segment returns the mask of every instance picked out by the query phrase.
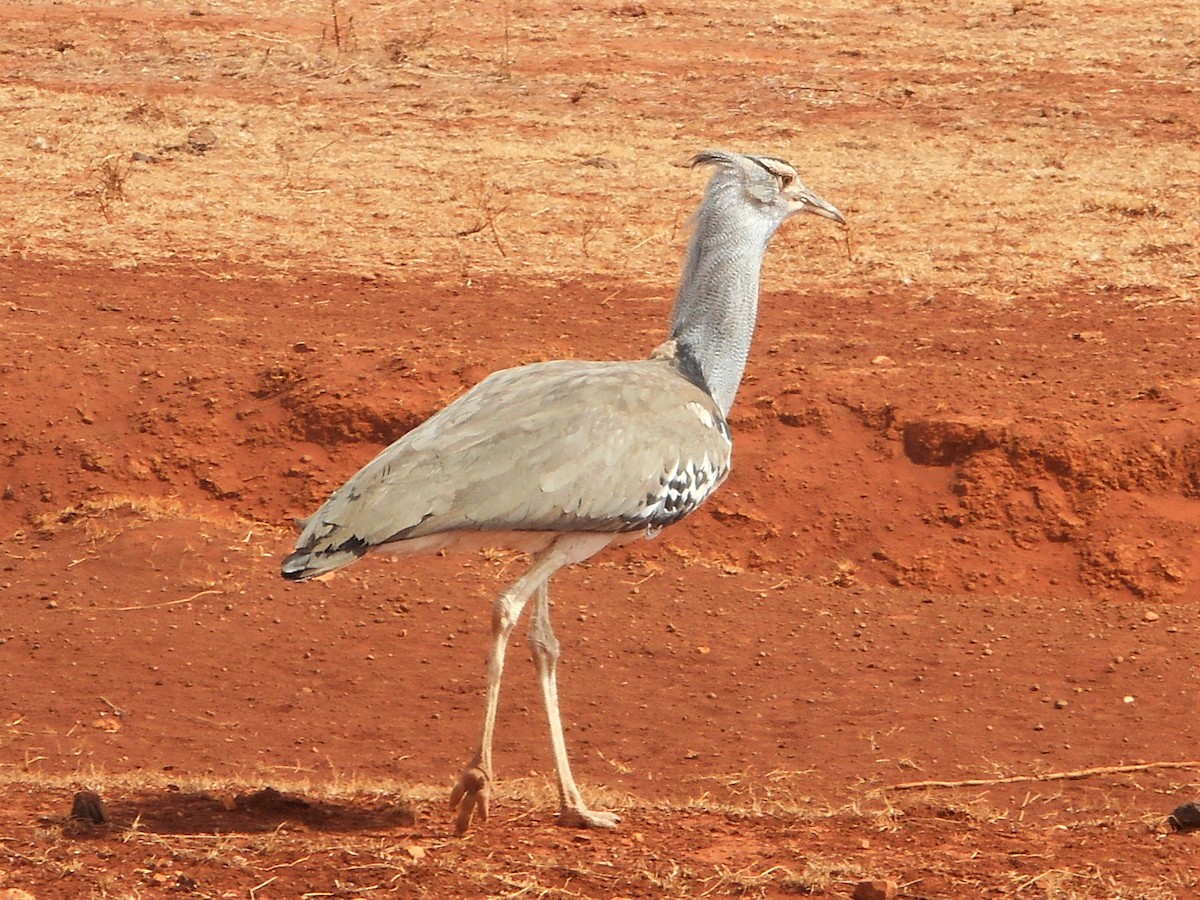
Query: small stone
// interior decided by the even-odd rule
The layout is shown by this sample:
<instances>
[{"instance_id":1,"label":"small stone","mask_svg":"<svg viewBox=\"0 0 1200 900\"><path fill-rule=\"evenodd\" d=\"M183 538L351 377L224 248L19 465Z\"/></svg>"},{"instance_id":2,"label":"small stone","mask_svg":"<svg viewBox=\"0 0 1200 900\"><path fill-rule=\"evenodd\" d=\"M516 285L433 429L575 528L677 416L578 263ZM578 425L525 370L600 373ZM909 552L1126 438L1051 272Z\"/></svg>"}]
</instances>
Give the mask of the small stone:
<instances>
[{"instance_id":1,"label":"small stone","mask_svg":"<svg viewBox=\"0 0 1200 900\"><path fill-rule=\"evenodd\" d=\"M890 367L895 365L894 361L886 355L878 355L872 359L872 365Z\"/></svg>"},{"instance_id":2,"label":"small stone","mask_svg":"<svg viewBox=\"0 0 1200 900\"><path fill-rule=\"evenodd\" d=\"M887 880L872 880L859 882L852 893L853 900L893 900L897 895L897 887L895 883Z\"/></svg>"},{"instance_id":3,"label":"small stone","mask_svg":"<svg viewBox=\"0 0 1200 900\"><path fill-rule=\"evenodd\" d=\"M1056 700L1054 704L1056 709L1065 709L1068 705L1068 700L1060 699Z\"/></svg>"},{"instance_id":4,"label":"small stone","mask_svg":"<svg viewBox=\"0 0 1200 900\"><path fill-rule=\"evenodd\" d=\"M109 817L102 799L97 793L85 790L75 794L73 801L70 817L76 819L98 825L109 822Z\"/></svg>"},{"instance_id":5,"label":"small stone","mask_svg":"<svg viewBox=\"0 0 1200 900\"><path fill-rule=\"evenodd\" d=\"M198 154L206 153L214 148L218 141L216 134L207 126L201 126L193 129L188 133L185 148L190 152Z\"/></svg>"},{"instance_id":6,"label":"small stone","mask_svg":"<svg viewBox=\"0 0 1200 900\"><path fill-rule=\"evenodd\" d=\"M643 4L635 2L630 2L618 6L612 10L612 15L623 18L644 18L647 14L646 8Z\"/></svg>"},{"instance_id":7,"label":"small stone","mask_svg":"<svg viewBox=\"0 0 1200 900\"><path fill-rule=\"evenodd\" d=\"M1144 614L1143 619L1147 622L1152 622L1157 621L1160 617L1158 613L1152 610L1146 610Z\"/></svg>"}]
</instances>

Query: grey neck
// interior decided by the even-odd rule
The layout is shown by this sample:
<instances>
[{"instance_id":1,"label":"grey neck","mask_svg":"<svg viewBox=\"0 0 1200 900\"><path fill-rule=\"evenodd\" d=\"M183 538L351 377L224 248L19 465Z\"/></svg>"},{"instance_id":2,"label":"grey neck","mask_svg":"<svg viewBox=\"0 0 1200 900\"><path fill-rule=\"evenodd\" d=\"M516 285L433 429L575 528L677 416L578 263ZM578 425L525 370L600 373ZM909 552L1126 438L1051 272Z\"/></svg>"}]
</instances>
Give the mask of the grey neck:
<instances>
[{"instance_id":1,"label":"grey neck","mask_svg":"<svg viewBox=\"0 0 1200 900\"><path fill-rule=\"evenodd\" d=\"M767 244L781 221L748 203L733 178L726 184L715 177L696 215L671 319L670 337L676 341L679 355L695 363L708 391L724 413L728 415L742 378L755 326L761 267Z\"/></svg>"}]
</instances>

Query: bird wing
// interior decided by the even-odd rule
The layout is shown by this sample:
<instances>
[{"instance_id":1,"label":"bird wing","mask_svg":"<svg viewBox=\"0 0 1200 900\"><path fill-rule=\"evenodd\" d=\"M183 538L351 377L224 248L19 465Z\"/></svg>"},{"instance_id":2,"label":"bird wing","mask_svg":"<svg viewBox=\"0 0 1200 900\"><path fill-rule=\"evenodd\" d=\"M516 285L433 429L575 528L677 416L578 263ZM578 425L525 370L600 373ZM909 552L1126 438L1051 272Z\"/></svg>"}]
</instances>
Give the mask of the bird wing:
<instances>
[{"instance_id":1,"label":"bird wing","mask_svg":"<svg viewBox=\"0 0 1200 900\"><path fill-rule=\"evenodd\" d=\"M397 440L335 492L308 522L289 561L295 578L306 577L347 564L374 546L452 531L629 531L671 524L696 508L720 483L729 471L731 443L726 419L708 393L681 375L671 359L627 362L553 361L497 372L430 419Z\"/></svg>"}]
</instances>

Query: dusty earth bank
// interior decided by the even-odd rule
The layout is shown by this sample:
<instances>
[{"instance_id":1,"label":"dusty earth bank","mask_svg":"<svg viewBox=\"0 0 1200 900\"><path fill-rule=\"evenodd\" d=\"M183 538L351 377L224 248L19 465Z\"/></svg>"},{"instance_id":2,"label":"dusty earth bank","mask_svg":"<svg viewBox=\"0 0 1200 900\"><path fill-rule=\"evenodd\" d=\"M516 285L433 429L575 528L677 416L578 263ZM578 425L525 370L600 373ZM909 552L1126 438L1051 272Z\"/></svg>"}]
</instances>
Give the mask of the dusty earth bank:
<instances>
[{"instance_id":1,"label":"dusty earth bank","mask_svg":"<svg viewBox=\"0 0 1200 900\"><path fill-rule=\"evenodd\" d=\"M1200 430L1197 415L1197 12L1179 5L975 4L964 10L580 4L298 4L257 16L220 5L29 4L0 6L4 255L0 273L0 887L44 897L220 896L851 895L861 880L891 880L901 896L1184 897L1198 894L1196 834L1175 833L1165 816L1197 793L1196 710L1200 633ZM736 472L714 502L682 526L564 574L555 587L569 744L587 794L626 817L614 835L554 830L548 744L523 647L513 647L497 740L501 788L493 821L455 840L443 797L476 739L490 599L522 563L510 555L360 565L325 583L291 586L276 578L291 524L382 446L496 368L545 358L640 356L660 339L687 216L702 183L678 164L709 144L768 150L794 160L812 186L850 214L850 232L797 222L779 236L768 260L759 337L734 417ZM112 822L95 828L65 818L81 787L103 794Z\"/></svg>"}]
</instances>

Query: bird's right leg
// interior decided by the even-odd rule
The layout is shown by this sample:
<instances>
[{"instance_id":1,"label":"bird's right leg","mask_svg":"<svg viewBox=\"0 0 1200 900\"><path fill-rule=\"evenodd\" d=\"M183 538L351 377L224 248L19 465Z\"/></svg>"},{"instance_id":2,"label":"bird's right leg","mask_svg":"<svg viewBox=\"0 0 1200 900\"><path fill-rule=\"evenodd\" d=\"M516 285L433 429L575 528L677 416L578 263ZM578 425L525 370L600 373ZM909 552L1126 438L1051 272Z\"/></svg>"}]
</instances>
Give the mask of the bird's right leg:
<instances>
[{"instance_id":1,"label":"bird's right leg","mask_svg":"<svg viewBox=\"0 0 1200 900\"><path fill-rule=\"evenodd\" d=\"M479 748L459 778L450 795L450 807L457 810L456 833L463 834L469 827L473 816L477 814L481 821L487 819L493 774L492 759L492 745L502 677L508 640L526 603L533 592L547 581L554 571L572 560L552 545L536 555L529 571L500 594L494 605L492 623L493 644L488 657L485 716Z\"/></svg>"},{"instance_id":2,"label":"bird's right leg","mask_svg":"<svg viewBox=\"0 0 1200 900\"><path fill-rule=\"evenodd\" d=\"M487 661L487 682L485 715L479 748L459 778L451 793L450 804L452 809L457 809L456 833L461 835L468 829L472 818L477 813L481 821L487 819L493 774L492 745L502 677L508 640L531 591L517 592L522 585L520 581L503 592L497 599L493 608L492 625L493 644Z\"/></svg>"}]
</instances>

